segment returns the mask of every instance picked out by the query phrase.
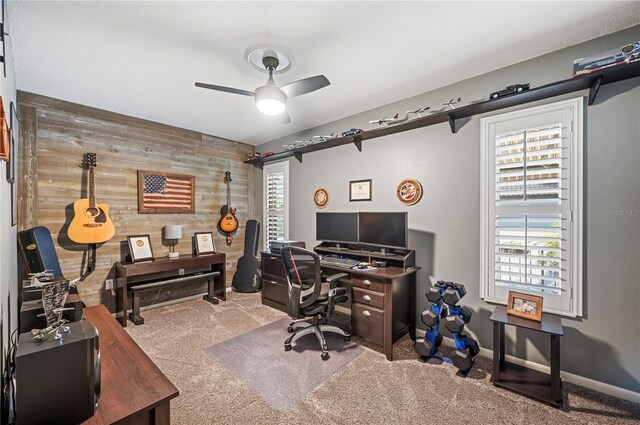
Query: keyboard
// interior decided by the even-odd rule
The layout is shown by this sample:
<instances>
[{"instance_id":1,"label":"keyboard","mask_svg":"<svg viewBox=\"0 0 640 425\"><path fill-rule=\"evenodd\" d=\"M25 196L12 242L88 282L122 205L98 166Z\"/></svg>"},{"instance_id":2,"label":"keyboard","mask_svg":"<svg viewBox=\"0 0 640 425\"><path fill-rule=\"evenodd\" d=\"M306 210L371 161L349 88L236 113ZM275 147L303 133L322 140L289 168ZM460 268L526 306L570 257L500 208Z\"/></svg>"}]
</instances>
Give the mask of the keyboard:
<instances>
[{"instance_id":1,"label":"keyboard","mask_svg":"<svg viewBox=\"0 0 640 425\"><path fill-rule=\"evenodd\" d=\"M346 258L331 257L325 256L320 261L321 265L334 266L349 268L351 268L359 264L359 261L357 260Z\"/></svg>"}]
</instances>

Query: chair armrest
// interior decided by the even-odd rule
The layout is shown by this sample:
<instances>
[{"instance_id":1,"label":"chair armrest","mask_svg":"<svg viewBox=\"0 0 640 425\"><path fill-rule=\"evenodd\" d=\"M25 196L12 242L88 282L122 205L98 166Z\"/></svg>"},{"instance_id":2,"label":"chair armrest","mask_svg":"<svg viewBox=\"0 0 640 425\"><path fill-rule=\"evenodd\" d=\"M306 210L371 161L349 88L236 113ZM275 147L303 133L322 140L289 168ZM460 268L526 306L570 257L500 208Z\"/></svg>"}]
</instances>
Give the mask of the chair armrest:
<instances>
[{"instance_id":1,"label":"chair armrest","mask_svg":"<svg viewBox=\"0 0 640 425\"><path fill-rule=\"evenodd\" d=\"M341 279L350 276L346 273L338 273L328 277L325 281L329 283L330 284L330 288L335 288L339 280Z\"/></svg>"},{"instance_id":2,"label":"chair armrest","mask_svg":"<svg viewBox=\"0 0 640 425\"><path fill-rule=\"evenodd\" d=\"M289 296L287 306L287 312L290 317L294 318L298 318L301 316L300 309L301 287L300 285L294 284L289 283L288 287L289 291Z\"/></svg>"}]
</instances>

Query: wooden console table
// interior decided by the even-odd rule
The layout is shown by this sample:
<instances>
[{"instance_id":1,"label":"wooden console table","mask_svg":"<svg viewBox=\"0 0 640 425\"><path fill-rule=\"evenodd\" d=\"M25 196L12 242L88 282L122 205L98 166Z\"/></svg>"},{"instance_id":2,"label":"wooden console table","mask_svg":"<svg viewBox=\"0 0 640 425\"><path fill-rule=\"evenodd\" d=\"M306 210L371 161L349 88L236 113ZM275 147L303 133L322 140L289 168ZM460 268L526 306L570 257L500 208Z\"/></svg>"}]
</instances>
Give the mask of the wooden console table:
<instances>
[{"instance_id":1,"label":"wooden console table","mask_svg":"<svg viewBox=\"0 0 640 425\"><path fill-rule=\"evenodd\" d=\"M98 329L101 360L101 390L96 413L82 424L91 425L117 424L128 425L168 425L170 421L170 400L180 395L178 390L149 358L113 317L103 304L83 309L85 316Z\"/></svg>"},{"instance_id":2,"label":"wooden console table","mask_svg":"<svg viewBox=\"0 0 640 425\"><path fill-rule=\"evenodd\" d=\"M116 262L116 317L123 327L127 326L128 293L134 285L139 289L134 292L132 320L137 324L145 323L139 313L139 306L138 291L143 289L187 282L208 281L208 293L202 298L216 305L221 300L226 301L226 254L220 253L207 255L181 255L178 259L160 258L153 261L134 263Z\"/></svg>"},{"instance_id":3,"label":"wooden console table","mask_svg":"<svg viewBox=\"0 0 640 425\"><path fill-rule=\"evenodd\" d=\"M505 306L497 306L490 318L493 323L493 373L491 379L494 385L512 390L544 402L556 407L562 407L563 401L561 389L562 385L560 375L560 338L563 334L561 319L557 316L543 313L541 323L513 316L507 315ZM550 338L550 374L538 371L510 363L505 361L505 339L504 328L505 324L548 334Z\"/></svg>"}]
</instances>

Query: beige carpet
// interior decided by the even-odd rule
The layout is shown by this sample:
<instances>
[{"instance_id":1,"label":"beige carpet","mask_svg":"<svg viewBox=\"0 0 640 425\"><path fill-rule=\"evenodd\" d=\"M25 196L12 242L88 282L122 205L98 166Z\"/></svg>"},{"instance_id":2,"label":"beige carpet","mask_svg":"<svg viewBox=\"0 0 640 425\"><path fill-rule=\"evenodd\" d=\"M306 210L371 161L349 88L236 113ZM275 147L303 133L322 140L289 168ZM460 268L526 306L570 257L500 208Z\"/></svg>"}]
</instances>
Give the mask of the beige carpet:
<instances>
[{"instance_id":1,"label":"beige carpet","mask_svg":"<svg viewBox=\"0 0 640 425\"><path fill-rule=\"evenodd\" d=\"M215 306L201 300L185 302L144 312L145 324L141 326L128 325L127 330L149 356L179 389L181 395L171 402L171 424L341 424L363 423L370 424L555 424L638 424L640 420L640 405L621 400L570 384L564 383L565 408L561 410L495 387L490 382L491 360L479 356L469 378L463 379L455 376L456 369L450 365L418 362L407 335L394 346L395 354L400 359L389 363L382 354L369 348L362 354L286 410L276 410L204 351L210 346L287 316L277 310L261 305L259 294L244 294L228 293L228 300Z\"/></svg>"}]
</instances>

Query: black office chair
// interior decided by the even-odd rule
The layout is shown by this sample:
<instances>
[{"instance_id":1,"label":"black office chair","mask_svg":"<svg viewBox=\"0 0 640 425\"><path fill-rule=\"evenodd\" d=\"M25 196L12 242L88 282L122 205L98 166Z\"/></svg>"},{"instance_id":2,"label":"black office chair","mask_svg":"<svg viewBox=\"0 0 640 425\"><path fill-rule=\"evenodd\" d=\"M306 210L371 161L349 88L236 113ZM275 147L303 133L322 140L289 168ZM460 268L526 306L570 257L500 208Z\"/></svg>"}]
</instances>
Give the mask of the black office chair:
<instances>
[{"instance_id":1,"label":"black office chair","mask_svg":"<svg viewBox=\"0 0 640 425\"><path fill-rule=\"evenodd\" d=\"M297 320L312 317L312 322L292 322L288 328L288 332L293 333L284 343L286 352L292 349L291 343L303 336L311 333L315 334L321 345L322 352L321 357L324 361L330 358L323 332L333 332L343 335L346 341L350 341L350 334L336 326L326 325L327 317L333 313L335 304L347 300L346 288L342 287L338 288L337 284L340 279L349 276L345 273L341 273L330 276L323 282L321 276L319 256L314 252L298 247L284 247L281 254L287 276L289 296L287 312L292 319ZM295 324L301 324L304 326L293 329Z\"/></svg>"}]
</instances>

